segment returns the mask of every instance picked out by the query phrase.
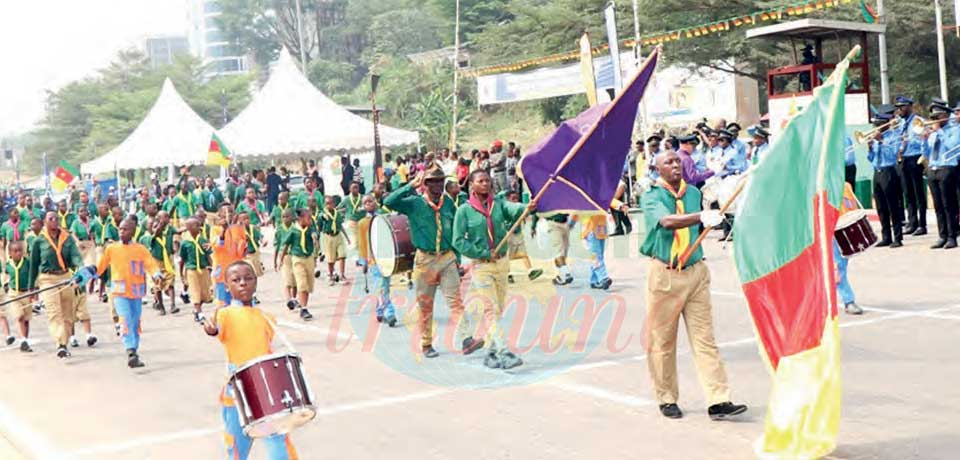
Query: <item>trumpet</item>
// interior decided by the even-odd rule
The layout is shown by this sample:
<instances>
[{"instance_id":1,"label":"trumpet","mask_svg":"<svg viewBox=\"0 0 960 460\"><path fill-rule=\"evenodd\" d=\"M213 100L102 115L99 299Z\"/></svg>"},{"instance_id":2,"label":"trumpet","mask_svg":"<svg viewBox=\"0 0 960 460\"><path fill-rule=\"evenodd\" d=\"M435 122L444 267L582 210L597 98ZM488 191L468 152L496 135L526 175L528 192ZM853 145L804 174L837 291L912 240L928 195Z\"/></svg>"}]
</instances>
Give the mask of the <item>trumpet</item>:
<instances>
[{"instance_id":1,"label":"trumpet","mask_svg":"<svg viewBox=\"0 0 960 460\"><path fill-rule=\"evenodd\" d=\"M863 144L867 142L876 134L884 129L889 127L891 129L896 128L901 121L899 118L896 118L882 125L876 127L866 132L856 131L853 133L855 142L859 144Z\"/></svg>"},{"instance_id":2,"label":"trumpet","mask_svg":"<svg viewBox=\"0 0 960 460\"><path fill-rule=\"evenodd\" d=\"M927 127L938 124L946 120L942 120L936 119L934 120L924 121L919 118L914 118L911 124L910 128L913 133L917 135L922 135L926 131Z\"/></svg>"}]
</instances>

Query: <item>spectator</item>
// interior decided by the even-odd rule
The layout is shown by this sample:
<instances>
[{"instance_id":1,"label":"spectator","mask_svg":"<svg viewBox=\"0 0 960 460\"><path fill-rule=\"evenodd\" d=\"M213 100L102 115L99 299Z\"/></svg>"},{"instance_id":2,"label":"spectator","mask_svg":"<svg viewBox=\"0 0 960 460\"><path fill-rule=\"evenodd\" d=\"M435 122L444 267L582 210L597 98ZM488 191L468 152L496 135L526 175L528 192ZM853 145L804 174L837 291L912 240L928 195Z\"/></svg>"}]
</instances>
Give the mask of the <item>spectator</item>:
<instances>
[{"instance_id":1,"label":"spectator","mask_svg":"<svg viewBox=\"0 0 960 460\"><path fill-rule=\"evenodd\" d=\"M267 211L270 213L277 202L277 198L281 190L282 190L283 180L276 172L276 168L272 166L268 170L265 181L266 183L266 201Z\"/></svg>"},{"instance_id":2,"label":"spectator","mask_svg":"<svg viewBox=\"0 0 960 460\"><path fill-rule=\"evenodd\" d=\"M364 181L363 170L360 164L359 159L353 159L353 181L359 184L361 196L362 195L366 194L366 190Z\"/></svg>"},{"instance_id":3,"label":"spectator","mask_svg":"<svg viewBox=\"0 0 960 460\"><path fill-rule=\"evenodd\" d=\"M349 186L353 181L354 173L354 169L350 161L349 156L341 156L341 188L343 192L343 195L347 195L349 192Z\"/></svg>"}]
</instances>

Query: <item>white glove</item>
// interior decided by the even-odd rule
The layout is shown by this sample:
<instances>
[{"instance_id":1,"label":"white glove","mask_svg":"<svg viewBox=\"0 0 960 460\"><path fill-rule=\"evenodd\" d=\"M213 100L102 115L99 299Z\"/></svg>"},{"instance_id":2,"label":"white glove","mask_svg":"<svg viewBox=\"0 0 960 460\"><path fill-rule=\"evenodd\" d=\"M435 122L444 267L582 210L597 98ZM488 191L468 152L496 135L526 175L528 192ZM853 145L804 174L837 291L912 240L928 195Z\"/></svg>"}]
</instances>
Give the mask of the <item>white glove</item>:
<instances>
[{"instance_id":1,"label":"white glove","mask_svg":"<svg viewBox=\"0 0 960 460\"><path fill-rule=\"evenodd\" d=\"M702 224L706 227L710 228L715 227L721 224L724 219L720 212L716 210L703 210L700 215L700 220Z\"/></svg>"}]
</instances>

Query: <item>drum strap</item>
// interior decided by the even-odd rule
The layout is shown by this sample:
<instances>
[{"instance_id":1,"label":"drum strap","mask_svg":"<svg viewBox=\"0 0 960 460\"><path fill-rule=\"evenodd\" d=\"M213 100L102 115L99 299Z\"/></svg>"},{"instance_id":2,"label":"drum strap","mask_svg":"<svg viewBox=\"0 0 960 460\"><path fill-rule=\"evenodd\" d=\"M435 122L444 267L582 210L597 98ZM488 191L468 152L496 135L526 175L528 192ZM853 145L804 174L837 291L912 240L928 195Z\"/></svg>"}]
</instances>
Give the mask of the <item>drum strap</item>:
<instances>
[{"instance_id":1,"label":"drum strap","mask_svg":"<svg viewBox=\"0 0 960 460\"><path fill-rule=\"evenodd\" d=\"M680 269L679 263L679 259L685 252L690 244L690 229L688 227L674 230L674 236L670 254L670 269L676 268ZM687 190L687 185L685 181L681 180L678 190L676 190L662 178L658 178L657 184L666 190L674 197L676 208L675 214L686 214L683 198Z\"/></svg>"}]
</instances>

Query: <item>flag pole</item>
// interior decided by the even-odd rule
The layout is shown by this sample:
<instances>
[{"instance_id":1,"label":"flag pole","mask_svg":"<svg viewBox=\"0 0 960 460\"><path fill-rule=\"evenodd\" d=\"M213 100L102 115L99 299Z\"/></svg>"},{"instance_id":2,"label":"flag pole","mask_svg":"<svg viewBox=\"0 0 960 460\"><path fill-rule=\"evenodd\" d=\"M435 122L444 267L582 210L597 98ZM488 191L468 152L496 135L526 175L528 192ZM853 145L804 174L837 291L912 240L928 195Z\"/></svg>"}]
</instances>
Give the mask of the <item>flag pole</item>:
<instances>
[{"instance_id":1,"label":"flag pole","mask_svg":"<svg viewBox=\"0 0 960 460\"><path fill-rule=\"evenodd\" d=\"M622 91L617 94L612 102L605 109L604 113L594 122L589 131L580 137L576 144L573 146L556 168L554 172L536 195L532 199L522 214L514 223L497 245L491 255L493 257L499 252L507 241L509 237L521 224L542 197L548 188L556 182L559 174L579 152L585 142L596 129L599 124L627 91ZM644 64L636 73L626 87L630 87L644 72L647 66L652 63L652 57L659 54L662 48L658 46L647 59ZM519 163L517 168L521 167Z\"/></svg>"},{"instance_id":2,"label":"flag pole","mask_svg":"<svg viewBox=\"0 0 960 460\"><path fill-rule=\"evenodd\" d=\"M693 244L688 247L680 257L678 261L678 268L682 268L695 250L700 246L710 231L716 227L714 226L705 227ZM751 170L749 170L739 182L732 195L723 205L719 211L721 215L725 214L729 207L733 204L745 187L747 182L745 179Z\"/></svg>"}]
</instances>

